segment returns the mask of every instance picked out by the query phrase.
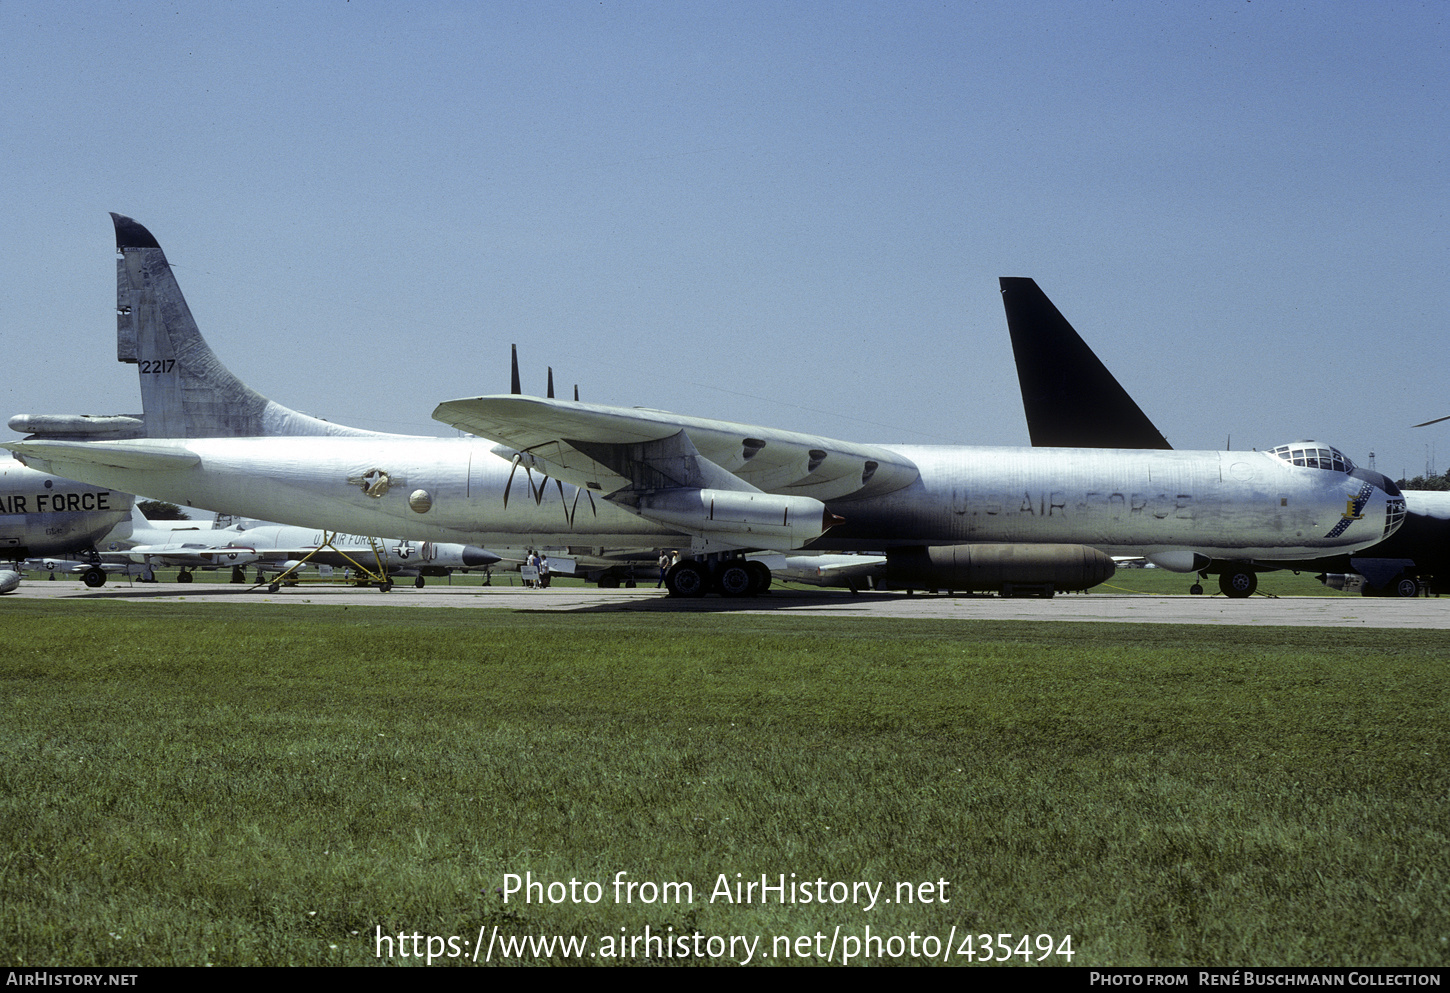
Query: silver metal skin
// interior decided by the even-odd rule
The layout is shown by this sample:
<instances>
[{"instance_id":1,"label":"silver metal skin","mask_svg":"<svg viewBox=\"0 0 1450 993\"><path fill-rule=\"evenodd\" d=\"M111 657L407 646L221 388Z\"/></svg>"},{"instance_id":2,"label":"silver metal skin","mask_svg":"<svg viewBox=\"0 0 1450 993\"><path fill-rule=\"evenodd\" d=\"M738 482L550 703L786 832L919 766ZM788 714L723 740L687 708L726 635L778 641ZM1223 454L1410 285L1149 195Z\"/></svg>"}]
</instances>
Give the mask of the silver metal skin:
<instances>
[{"instance_id":1,"label":"silver metal skin","mask_svg":"<svg viewBox=\"0 0 1450 993\"><path fill-rule=\"evenodd\" d=\"M1083 544L1117 555L1144 555L1187 572L1218 562L1267 563L1365 547L1395 528L1404 502L1361 474L1291 463L1265 453L992 448L868 445L700 418L518 395L480 397L441 404L435 417L483 436L477 439L416 438L366 432L309 418L258 395L234 379L202 340L159 245L139 224L117 216L119 358L137 363L143 386L145 438L116 439L117 420L107 420L105 440L91 440L77 418L11 420L39 430L31 439L7 444L27 465L193 507L293 524L431 541L625 548L689 547L706 550L780 548L732 523L723 532L708 515L681 515L708 490L728 490L733 501L783 510L787 496L825 507L804 538L813 549L877 552L896 547L983 543Z\"/></svg>"},{"instance_id":2,"label":"silver metal skin","mask_svg":"<svg viewBox=\"0 0 1450 993\"><path fill-rule=\"evenodd\" d=\"M117 550L103 554L103 558L166 566L194 567L243 566L260 563L278 567L311 555L314 563L346 567L350 556L372 569L379 564L391 575L414 576L422 574L444 575L449 570L483 568L500 561L501 557L477 546L467 544L374 539L354 534L338 534L324 530L271 524L239 525L225 528L165 529L151 527L144 517L134 514L131 539L114 543ZM312 554L325 543L335 550Z\"/></svg>"},{"instance_id":3,"label":"silver metal skin","mask_svg":"<svg viewBox=\"0 0 1450 993\"><path fill-rule=\"evenodd\" d=\"M115 529L129 523L133 499L129 491L119 492L106 487L53 476L10 460L0 459L0 559L35 556L59 556L92 548Z\"/></svg>"}]
</instances>

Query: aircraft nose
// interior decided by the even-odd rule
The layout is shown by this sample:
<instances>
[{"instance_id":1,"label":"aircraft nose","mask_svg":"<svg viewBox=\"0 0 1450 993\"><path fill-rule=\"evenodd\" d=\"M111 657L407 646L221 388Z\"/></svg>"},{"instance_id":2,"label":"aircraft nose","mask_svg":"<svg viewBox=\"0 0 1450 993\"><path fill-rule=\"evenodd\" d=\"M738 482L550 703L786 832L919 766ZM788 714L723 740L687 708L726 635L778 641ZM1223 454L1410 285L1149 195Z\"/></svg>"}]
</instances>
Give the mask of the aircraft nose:
<instances>
[{"instance_id":1,"label":"aircraft nose","mask_svg":"<svg viewBox=\"0 0 1450 993\"><path fill-rule=\"evenodd\" d=\"M491 565L501 560L500 556L477 546L465 545L462 551L462 560L466 568L477 568Z\"/></svg>"},{"instance_id":2,"label":"aircraft nose","mask_svg":"<svg viewBox=\"0 0 1450 993\"><path fill-rule=\"evenodd\" d=\"M1351 474L1352 477L1373 486L1376 491L1370 502L1384 506L1385 512L1383 537L1388 537L1403 523L1406 511L1406 503L1400 490L1394 481L1379 472L1356 467Z\"/></svg>"}]
</instances>

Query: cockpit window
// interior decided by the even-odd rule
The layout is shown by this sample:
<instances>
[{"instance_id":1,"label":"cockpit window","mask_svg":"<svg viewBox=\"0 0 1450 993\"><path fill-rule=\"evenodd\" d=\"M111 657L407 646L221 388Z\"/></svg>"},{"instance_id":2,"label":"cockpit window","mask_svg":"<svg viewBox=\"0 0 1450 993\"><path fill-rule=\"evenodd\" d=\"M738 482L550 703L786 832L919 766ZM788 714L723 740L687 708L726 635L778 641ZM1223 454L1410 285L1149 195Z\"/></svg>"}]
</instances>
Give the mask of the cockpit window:
<instances>
[{"instance_id":1,"label":"cockpit window","mask_svg":"<svg viewBox=\"0 0 1450 993\"><path fill-rule=\"evenodd\" d=\"M1355 467L1352 461L1337 449L1314 442L1301 442L1288 445L1280 446L1271 450L1270 454L1297 466L1322 469L1348 473L1353 471Z\"/></svg>"}]
</instances>

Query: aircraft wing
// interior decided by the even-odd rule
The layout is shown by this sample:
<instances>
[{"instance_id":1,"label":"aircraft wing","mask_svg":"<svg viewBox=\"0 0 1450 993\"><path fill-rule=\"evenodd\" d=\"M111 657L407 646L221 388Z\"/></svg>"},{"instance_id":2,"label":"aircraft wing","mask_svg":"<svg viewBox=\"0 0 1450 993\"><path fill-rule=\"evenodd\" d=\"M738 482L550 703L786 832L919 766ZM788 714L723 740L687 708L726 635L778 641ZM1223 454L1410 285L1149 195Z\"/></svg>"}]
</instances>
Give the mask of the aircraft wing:
<instances>
[{"instance_id":1,"label":"aircraft wing","mask_svg":"<svg viewBox=\"0 0 1450 993\"><path fill-rule=\"evenodd\" d=\"M645 519L692 535L692 551L798 549L842 521L824 503L888 492L908 486L920 477L916 464L889 449L773 429L688 417L642 408L621 408L510 394L449 401L435 409L435 419L500 443L493 451L520 466L573 483Z\"/></svg>"},{"instance_id":2,"label":"aircraft wing","mask_svg":"<svg viewBox=\"0 0 1450 993\"><path fill-rule=\"evenodd\" d=\"M707 484L715 488L812 497L819 500L845 499L888 492L910 485L919 475L911 460L884 448L762 427L685 416L642 408L622 408L518 395L495 395L440 403L433 417L456 428L504 443L495 449L499 454L595 492Z\"/></svg>"}]
</instances>

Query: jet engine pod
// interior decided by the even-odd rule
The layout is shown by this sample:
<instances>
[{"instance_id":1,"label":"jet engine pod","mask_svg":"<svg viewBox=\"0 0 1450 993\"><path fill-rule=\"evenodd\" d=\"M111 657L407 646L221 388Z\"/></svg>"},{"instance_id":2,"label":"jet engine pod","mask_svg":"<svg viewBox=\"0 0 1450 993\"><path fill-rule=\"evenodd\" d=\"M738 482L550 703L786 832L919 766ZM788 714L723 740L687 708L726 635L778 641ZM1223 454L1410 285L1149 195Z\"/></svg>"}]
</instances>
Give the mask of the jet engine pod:
<instances>
[{"instance_id":1,"label":"jet engine pod","mask_svg":"<svg viewBox=\"0 0 1450 993\"><path fill-rule=\"evenodd\" d=\"M799 547L818 537L841 520L828 512L822 502L811 497L778 495L763 492L689 488L670 488L631 494L628 501L620 500L644 518L717 541L727 547L788 550Z\"/></svg>"},{"instance_id":2,"label":"jet engine pod","mask_svg":"<svg viewBox=\"0 0 1450 993\"><path fill-rule=\"evenodd\" d=\"M0 594L13 592L18 588L21 578L18 572L8 569L4 569L0 571Z\"/></svg>"},{"instance_id":3,"label":"jet engine pod","mask_svg":"<svg viewBox=\"0 0 1450 993\"><path fill-rule=\"evenodd\" d=\"M1050 597L1054 591L1082 591L1112 578L1116 568L1111 558L1100 551L1083 545L1060 544L966 544L947 546L910 547L888 550L884 586L900 589L938 589L999 592L1005 595L1030 592Z\"/></svg>"}]
</instances>

